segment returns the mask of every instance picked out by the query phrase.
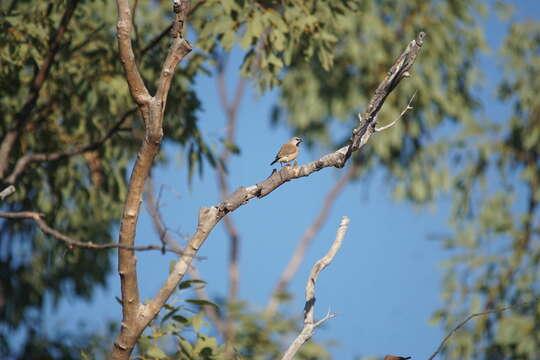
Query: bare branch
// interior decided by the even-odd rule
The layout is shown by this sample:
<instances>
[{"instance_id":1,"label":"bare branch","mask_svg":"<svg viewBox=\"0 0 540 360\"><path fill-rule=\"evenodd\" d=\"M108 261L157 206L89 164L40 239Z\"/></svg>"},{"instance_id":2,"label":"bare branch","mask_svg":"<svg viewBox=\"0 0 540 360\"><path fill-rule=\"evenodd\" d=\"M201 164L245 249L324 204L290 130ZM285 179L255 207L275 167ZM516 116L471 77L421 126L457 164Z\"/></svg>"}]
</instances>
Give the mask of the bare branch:
<instances>
[{"instance_id":1,"label":"bare branch","mask_svg":"<svg viewBox=\"0 0 540 360\"><path fill-rule=\"evenodd\" d=\"M2 201L9 196L13 194L16 190L14 186L12 185L11 185L7 187L0 192L0 200L2 200Z\"/></svg>"},{"instance_id":2,"label":"bare branch","mask_svg":"<svg viewBox=\"0 0 540 360\"><path fill-rule=\"evenodd\" d=\"M467 323L467 322L476 317L488 315L494 313L500 313L509 310L509 309L525 307L538 302L540 298L537 298L531 301L512 305L505 306L495 309L491 309L476 313L470 314L449 332L442 341L436 350L427 360L433 360L442 350L445 344L450 338L450 337Z\"/></svg>"},{"instance_id":3,"label":"bare branch","mask_svg":"<svg viewBox=\"0 0 540 360\"><path fill-rule=\"evenodd\" d=\"M343 166L353 152L362 147L368 140L375 130L376 118L386 99L391 92L399 83L403 79L411 76L409 72L417 57L423 44L423 40L425 36L425 32L420 32L415 40L412 40L396 61L389 71L386 76L377 88L374 95L371 99L364 114L358 114L359 122L358 126L354 129L351 139L343 160Z\"/></svg>"},{"instance_id":4,"label":"bare branch","mask_svg":"<svg viewBox=\"0 0 540 360\"><path fill-rule=\"evenodd\" d=\"M150 303L144 307L142 314L139 314L139 319L144 318L150 320L156 315L172 293L187 271L193 258L213 229L221 219L241 206L246 204L255 197L260 198L266 196L283 184L294 179L307 176L326 167L343 167L348 150L357 151L365 145L374 131L364 133L362 142L357 146L346 146L317 160L302 166L286 166L279 171L275 171L264 181L248 187L240 187L231 195L217 205L199 209L199 215L197 229L185 249L185 253L175 265L164 284ZM374 95L375 99L381 96L381 90ZM369 103L375 103L374 99Z\"/></svg>"},{"instance_id":5,"label":"bare branch","mask_svg":"<svg viewBox=\"0 0 540 360\"><path fill-rule=\"evenodd\" d=\"M317 322L314 321L315 289L315 285L320 272L330 264L339 250L348 229L349 221L350 221L348 217L344 216L341 221L334 241L331 247L325 256L316 262L313 266L306 285L306 301L304 309L304 326L302 330L295 340L291 344L281 359L284 360L292 360L303 344L313 336L315 328L322 324L324 322L336 316L335 314L328 312L326 316Z\"/></svg>"},{"instance_id":6,"label":"bare branch","mask_svg":"<svg viewBox=\"0 0 540 360\"><path fill-rule=\"evenodd\" d=\"M342 177L338 180L327 194L319 213L311 225L306 230L298 244L289 262L285 268L270 298L265 311L267 315L271 317L275 312L279 304L279 297L285 290L288 284L296 273L304 257L305 253L311 242L318 232L326 220L329 214L335 200L354 175L358 167L354 163Z\"/></svg>"},{"instance_id":7,"label":"bare branch","mask_svg":"<svg viewBox=\"0 0 540 360\"><path fill-rule=\"evenodd\" d=\"M14 169L10 175L4 180L9 184L14 184L20 175L26 170L27 166L35 162L54 161L63 159L83 153L95 150L97 149L113 136L113 135L119 131L122 125L128 117L136 112L136 108L127 111L114 125L109 131L96 141L86 145L77 146L71 149L63 151L59 151L51 153L33 153L27 154L18 159Z\"/></svg>"},{"instance_id":8,"label":"bare branch","mask_svg":"<svg viewBox=\"0 0 540 360\"><path fill-rule=\"evenodd\" d=\"M286 182L301 177L307 176L326 167L343 167L351 153L358 150L366 144L374 130L374 121L372 120L367 131L354 130L352 140L361 134L361 141L357 144L353 143L304 166L286 166L279 171L274 171L265 181L249 187L241 187L218 205L200 209L196 232L189 241L184 253L168 275L167 279L154 298L147 304L140 304L136 271L136 261L133 251L119 250L119 272L121 277L123 312L122 328L113 348L112 359L127 359L142 331L158 313L188 270L194 257L215 226L224 216L245 204L254 197L262 198ZM148 106L140 106L146 129L146 136L136 161L131 178L120 229L120 244L133 245L136 224L139 211L142 190L153 160L157 152L162 134L161 126L163 103L155 101ZM382 82L369 104L382 104L381 97L385 98L397 86L396 74L402 75L399 71L393 75L392 86L383 86L386 80ZM408 55L408 60L403 59L404 55L399 58L399 69L410 68L420 47L413 41L404 54ZM378 113L371 108L370 112L374 114ZM409 49L417 47L416 51ZM422 33L419 39L424 37ZM127 0L116 0L122 2ZM397 67L396 63L392 69Z\"/></svg>"},{"instance_id":9,"label":"bare branch","mask_svg":"<svg viewBox=\"0 0 540 360\"><path fill-rule=\"evenodd\" d=\"M406 112L413 109L413 106L412 108L411 104L414 99L416 95L417 91L415 91L415 92L409 101L407 105L402 111L398 117L392 122L389 124L382 127L376 128L375 127L375 132L380 132L392 127L393 126L404 116Z\"/></svg>"},{"instance_id":10,"label":"bare branch","mask_svg":"<svg viewBox=\"0 0 540 360\"><path fill-rule=\"evenodd\" d=\"M66 30L80 0L70 0L62 17L50 45L49 51L32 82L30 89L29 97L19 112L15 116L15 127L7 131L0 145L0 179L2 179L8 167L8 161L12 148L19 137L31 114L39 97L40 92L43 85L48 76L56 55L58 52Z\"/></svg>"},{"instance_id":11,"label":"bare branch","mask_svg":"<svg viewBox=\"0 0 540 360\"><path fill-rule=\"evenodd\" d=\"M158 250L163 251L171 252L182 255L182 252L175 249L156 245L138 246L125 246L115 243L97 244L91 241L87 242L78 241L58 231L51 227L43 220L44 214L30 211L23 211L19 212L0 212L0 218L13 219L30 219L36 222L37 225L44 234L49 235L65 243L70 250L76 247L90 249L96 249L100 250L105 249L111 249L120 248L138 251Z\"/></svg>"}]
</instances>

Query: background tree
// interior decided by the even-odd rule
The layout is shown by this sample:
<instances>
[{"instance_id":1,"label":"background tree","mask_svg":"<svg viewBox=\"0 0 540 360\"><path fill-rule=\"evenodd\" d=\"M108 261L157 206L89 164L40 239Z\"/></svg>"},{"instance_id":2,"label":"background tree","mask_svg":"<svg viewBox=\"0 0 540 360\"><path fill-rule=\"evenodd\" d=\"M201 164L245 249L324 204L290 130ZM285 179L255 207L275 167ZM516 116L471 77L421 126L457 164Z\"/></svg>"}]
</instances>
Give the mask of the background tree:
<instances>
[{"instance_id":1,"label":"background tree","mask_svg":"<svg viewBox=\"0 0 540 360\"><path fill-rule=\"evenodd\" d=\"M534 125L539 112L534 102L538 36L534 24L513 26L504 52L511 71L501 86L501 98L516 106L514 121L490 124L473 112L478 103L472 94L479 74L477 55L485 47L479 21L485 9L472 1L426 2L422 1L334 2L329 6L320 2L277 1L273 2L207 1L193 3L189 21L196 50L175 73L164 119L164 142L182 144L180 152L190 175L205 162L217 165L203 130L197 128L201 105L192 87L198 73L218 68L221 55L240 45L244 52L243 74L253 76L260 90L278 86L279 100L272 120L307 138L314 148L333 148L345 143L357 110L364 110L367 100L404 45L421 29L429 29L429 47L407 81L389 98L378 119L382 125L394 120L417 88L414 114L364 149L356 179L383 170L396 195L421 203L433 200L442 188L456 193L456 233L444 242L465 253L453 259L445 292L448 305L436 316L451 328L464 312L535 297L534 245L536 199L527 196L527 188L534 189L535 169L539 166L533 151L538 143ZM126 193L127 170L144 130L128 91L118 58L115 36L116 12L110 1L47 1L2 3L1 76L0 170L3 186L14 183L18 191L1 203L5 211L35 210L44 213L44 220L54 228L77 239L110 244ZM69 295L89 298L111 270L109 254L75 248L67 251L62 244L41 233L32 222L3 221L0 241L3 353L15 357L11 334L16 328L26 331L24 356L47 353L51 358L76 357L79 346L92 346L92 342L62 333L62 339L48 339L39 326L46 295L56 300ZM538 323L535 309L523 309L518 313L496 315L468 329L475 336L459 332L448 355L456 358L502 356L530 357L539 347L533 332ZM139 0L132 4L134 17L133 46L141 74L152 94L167 49L170 3ZM279 333L290 329L290 316L261 324L261 314L236 306L236 337L232 341L249 355L278 353L282 342L256 337L265 328ZM227 138L213 149L236 149ZM518 205L526 209L524 221L516 215ZM483 193L478 182L483 174L488 183ZM157 162L164 162L172 154L161 151ZM446 137L449 128L458 129L450 141ZM524 181L515 177L516 169L523 170ZM504 257L504 240L512 244ZM513 189L517 199L511 201L508 189ZM455 278L461 269L467 276ZM463 296L453 298L459 288Z\"/></svg>"}]
</instances>

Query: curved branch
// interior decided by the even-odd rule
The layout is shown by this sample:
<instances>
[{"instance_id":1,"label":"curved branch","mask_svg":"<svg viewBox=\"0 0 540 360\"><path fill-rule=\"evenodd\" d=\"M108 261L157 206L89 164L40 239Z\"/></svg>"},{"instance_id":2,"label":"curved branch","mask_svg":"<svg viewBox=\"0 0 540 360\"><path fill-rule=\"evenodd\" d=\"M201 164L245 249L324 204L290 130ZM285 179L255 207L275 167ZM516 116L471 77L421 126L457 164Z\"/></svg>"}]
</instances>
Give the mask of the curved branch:
<instances>
[{"instance_id":1,"label":"curved branch","mask_svg":"<svg viewBox=\"0 0 540 360\"><path fill-rule=\"evenodd\" d=\"M495 309L490 309L482 312L474 313L469 315L450 331L445 337L439 345L435 352L427 360L433 360L441 351L446 343L454 333L464 326L467 322L476 317L487 315L494 313L500 313L513 308L518 308L527 306L533 304L537 303L540 299L539 297L529 302L527 302L511 305L510 305Z\"/></svg>"},{"instance_id":2,"label":"curved branch","mask_svg":"<svg viewBox=\"0 0 540 360\"><path fill-rule=\"evenodd\" d=\"M43 214L38 212L28 211L22 211L18 212L0 212L0 218L11 219L28 219L33 220L44 234L49 235L65 243L67 247L71 250L76 247L88 249L95 249L99 250L119 248L139 251L158 250L164 252L170 252L182 255L182 251L171 247L165 247L156 245L138 246L126 246L115 243L97 244L91 241L87 242L78 241L56 230L48 225L43 219Z\"/></svg>"},{"instance_id":3,"label":"curved branch","mask_svg":"<svg viewBox=\"0 0 540 360\"><path fill-rule=\"evenodd\" d=\"M266 196L283 184L294 179L307 176L326 167L343 167L348 158L346 153L357 151L365 145L374 132L374 122L372 121L361 136L361 142L355 146L350 145L343 147L332 153L328 154L317 160L302 166L285 166L279 171L274 170L268 178L261 182L248 187L240 187L231 195L217 205L200 209L197 228L195 233L189 241L184 254L175 265L164 284L153 299L144 308L143 313L139 315L145 318L148 324L159 311L176 288L188 269L193 258L218 222L229 213L246 204L255 197L260 198ZM381 86L389 81L387 76L379 87L388 92L385 98L396 86L389 87ZM374 99L380 99L382 94L380 90L374 95ZM415 44L414 40L407 48L404 53L410 53L411 44ZM360 134L355 128L353 139ZM378 111L371 110L371 114L376 115ZM397 61L402 62L403 53ZM372 99L371 104L377 101ZM395 64L392 69L396 68Z\"/></svg>"},{"instance_id":4,"label":"curved branch","mask_svg":"<svg viewBox=\"0 0 540 360\"><path fill-rule=\"evenodd\" d=\"M304 326L302 330L295 340L291 344L282 357L281 360L292 360L303 344L312 337L316 328L324 322L336 316L335 314L328 312L326 316L317 322L314 321L315 289L316 282L321 271L329 265L339 250L348 229L349 221L350 221L348 217L344 216L341 221L334 241L331 247L325 256L316 262L313 266L306 285L306 301L304 309Z\"/></svg>"}]
</instances>

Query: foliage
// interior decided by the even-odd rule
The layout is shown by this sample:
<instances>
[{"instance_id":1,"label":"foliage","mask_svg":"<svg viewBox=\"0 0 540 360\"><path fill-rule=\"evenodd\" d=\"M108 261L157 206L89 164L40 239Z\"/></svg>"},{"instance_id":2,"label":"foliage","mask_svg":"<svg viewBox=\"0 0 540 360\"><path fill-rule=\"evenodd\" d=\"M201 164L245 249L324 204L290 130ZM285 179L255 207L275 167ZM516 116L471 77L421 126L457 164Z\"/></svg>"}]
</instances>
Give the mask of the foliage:
<instances>
[{"instance_id":1,"label":"foliage","mask_svg":"<svg viewBox=\"0 0 540 360\"><path fill-rule=\"evenodd\" d=\"M165 313L159 320L155 320L149 330L141 338L138 344L139 356L145 359L204 359L208 360L225 359L225 345L219 345L219 336L209 336L215 326L205 317L204 306L210 306L219 309L218 305L210 302L202 302L197 299L186 299L175 305L166 304ZM300 330L297 324L301 324L301 319L280 314L269 317L262 312L249 310L245 303L235 304L235 324L237 335L233 343L234 352L237 359L249 359L258 360L279 358L280 354L290 341ZM304 346L298 354L296 358L303 360L320 359L330 359L329 355L321 344L311 341ZM195 282L188 280L182 282L179 286L180 291L178 295L184 294L182 291L199 285Z\"/></svg>"},{"instance_id":2,"label":"foliage","mask_svg":"<svg viewBox=\"0 0 540 360\"><path fill-rule=\"evenodd\" d=\"M43 86L29 116L24 122L21 134L11 153L7 174L0 182L1 187L19 159L26 154L68 151L77 146L98 142L111 129L117 128L112 137L101 146L82 155L65 157L56 161L31 164L16 181L17 192L1 204L4 210L32 210L44 213L46 221L56 229L78 239L103 243L114 241L111 236L120 216L126 191L127 169L135 154L141 130L118 58L115 36L116 10L113 1L79 1ZM109 253L65 249L62 244L41 234L32 222L4 221L0 223L0 272L2 295L10 298L0 309L0 321L11 331L24 324L39 324L44 297L49 294L55 304L61 297L72 295L89 299L95 286L103 284L111 268ZM2 4L2 19L0 35L0 107L2 140L7 132L17 127L21 120L16 116L32 96L34 78L51 50L54 37L70 1L19 1ZM166 141L173 141L194 149L209 157L209 152L197 128L195 113L200 105L196 96L190 89L193 78L200 69L202 56L193 56L176 75L167 111ZM161 11L154 11L151 1L140 1L137 13L149 14L135 18L141 34L136 40L140 52L160 28L167 28L168 22ZM158 73L167 47L157 46L140 55L143 77L154 80Z\"/></svg>"},{"instance_id":3,"label":"foliage","mask_svg":"<svg viewBox=\"0 0 540 360\"><path fill-rule=\"evenodd\" d=\"M383 125L395 119L417 88L414 115L399 122L393 130L380 137L363 153L364 173L378 169L385 170L397 196L424 204L442 190L451 189L455 195L453 222L456 231L443 242L456 254L449 262L444 296L447 306L434 317L450 327L467 311L502 303L529 300L538 294L537 202L540 197L538 147L540 143L539 65L540 29L535 23L513 25L502 51L506 73L499 90L500 99L514 106L510 121L478 121L473 91L478 82L478 53L486 48L478 21L486 9L477 1L397 1L201 0L194 3L189 22L196 50L175 74L165 115L165 141L180 144L188 162L189 177L198 169L202 175L203 162L216 163L197 123L199 100L191 88L198 74L210 72L218 55L241 47L244 57L241 73L255 78L261 91L278 86L280 95L272 120L306 137L310 144L325 142L329 148L344 144L356 119L352 115L362 108L401 48L421 30L428 30L427 47L410 78L387 101L378 121ZM4 210L33 210L43 212L49 225L75 238L102 243L111 242L125 196L127 171L143 133L118 60L115 35L116 10L111 0L79 0L52 67L9 158L8 175L24 154L66 151L80 145L96 143L112 128L113 136L89 152L30 165L16 181L17 192L1 205ZM103 285L111 266L109 254L65 249L59 243L42 235L31 222L0 222L0 296L11 298L0 307L0 325L8 331L26 328L25 346L46 358L70 358L83 342L65 348L69 333L56 341L39 332L44 298L50 295L54 302L65 296L90 297L95 286ZM33 94L35 77L50 52L61 17L73 0L2 2L0 32L0 132L1 136L21 125L17 116ZM446 354L455 358L532 358L540 350L538 334L540 308L527 307L481 320L457 335ZM146 358L188 357L216 358L223 351L216 338L203 333L201 305L192 302L176 306L168 305L167 312L140 341L139 350ZM167 49L167 37L155 38L170 23L170 2L139 0L135 9L134 50L147 86L152 93ZM240 358L274 358L295 330L290 316L267 319L247 306L238 308L236 346ZM327 355L319 345L312 343L302 349L303 358L323 358ZM0 334L0 355L13 355L8 336ZM170 348L165 338L176 338L179 348ZM460 133L449 139L449 129ZM185 313L194 306L196 313Z\"/></svg>"},{"instance_id":4,"label":"foliage","mask_svg":"<svg viewBox=\"0 0 540 360\"><path fill-rule=\"evenodd\" d=\"M451 183L454 194L453 224L454 232L443 241L454 255L445 265L446 271L444 294L445 305L433 318L451 328L468 313L509 304L524 304L506 312L478 319L456 334L445 351L449 358L470 359L535 359L540 349L540 339L538 331L540 324L540 303L531 301L539 298L540 256L538 218L538 203L540 199L540 100L537 95L540 90L540 22L513 23L501 49L504 69L504 76L498 90L499 98L511 105L512 111L507 118L477 121L474 125L464 129L458 136L461 147L454 154L458 160L454 166L460 170Z\"/></svg>"}]
</instances>

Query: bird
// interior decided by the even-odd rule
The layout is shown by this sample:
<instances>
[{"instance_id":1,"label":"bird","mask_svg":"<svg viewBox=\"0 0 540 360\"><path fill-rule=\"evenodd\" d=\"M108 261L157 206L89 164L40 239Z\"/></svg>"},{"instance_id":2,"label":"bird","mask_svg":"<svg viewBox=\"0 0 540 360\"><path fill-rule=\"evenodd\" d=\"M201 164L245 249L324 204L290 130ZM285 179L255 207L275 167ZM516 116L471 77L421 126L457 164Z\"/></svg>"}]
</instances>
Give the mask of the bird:
<instances>
[{"instance_id":1,"label":"bird","mask_svg":"<svg viewBox=\"0 0 540 360\"><path fill-rule=\"evenodd\" d=\"M384 360L404 360L411 359L411 357L405 357L390 355L386 355L384 358Z\"/></svg>"},{"instance_id":2,"label":"bird","mask_svg":"<svg viewBox=\"0 0 540 360\"><path fill-rule=\"evenodd\" d=\"M282 145L279 151L276 155L274 160L269 164L272 165L277 162L280 162L281 164L290 162L296 159L298 155L299 151L299 144L304 141L300 137L294 136L296 137L291 138L288 142Z\"/></svg>"}]
</instances>

